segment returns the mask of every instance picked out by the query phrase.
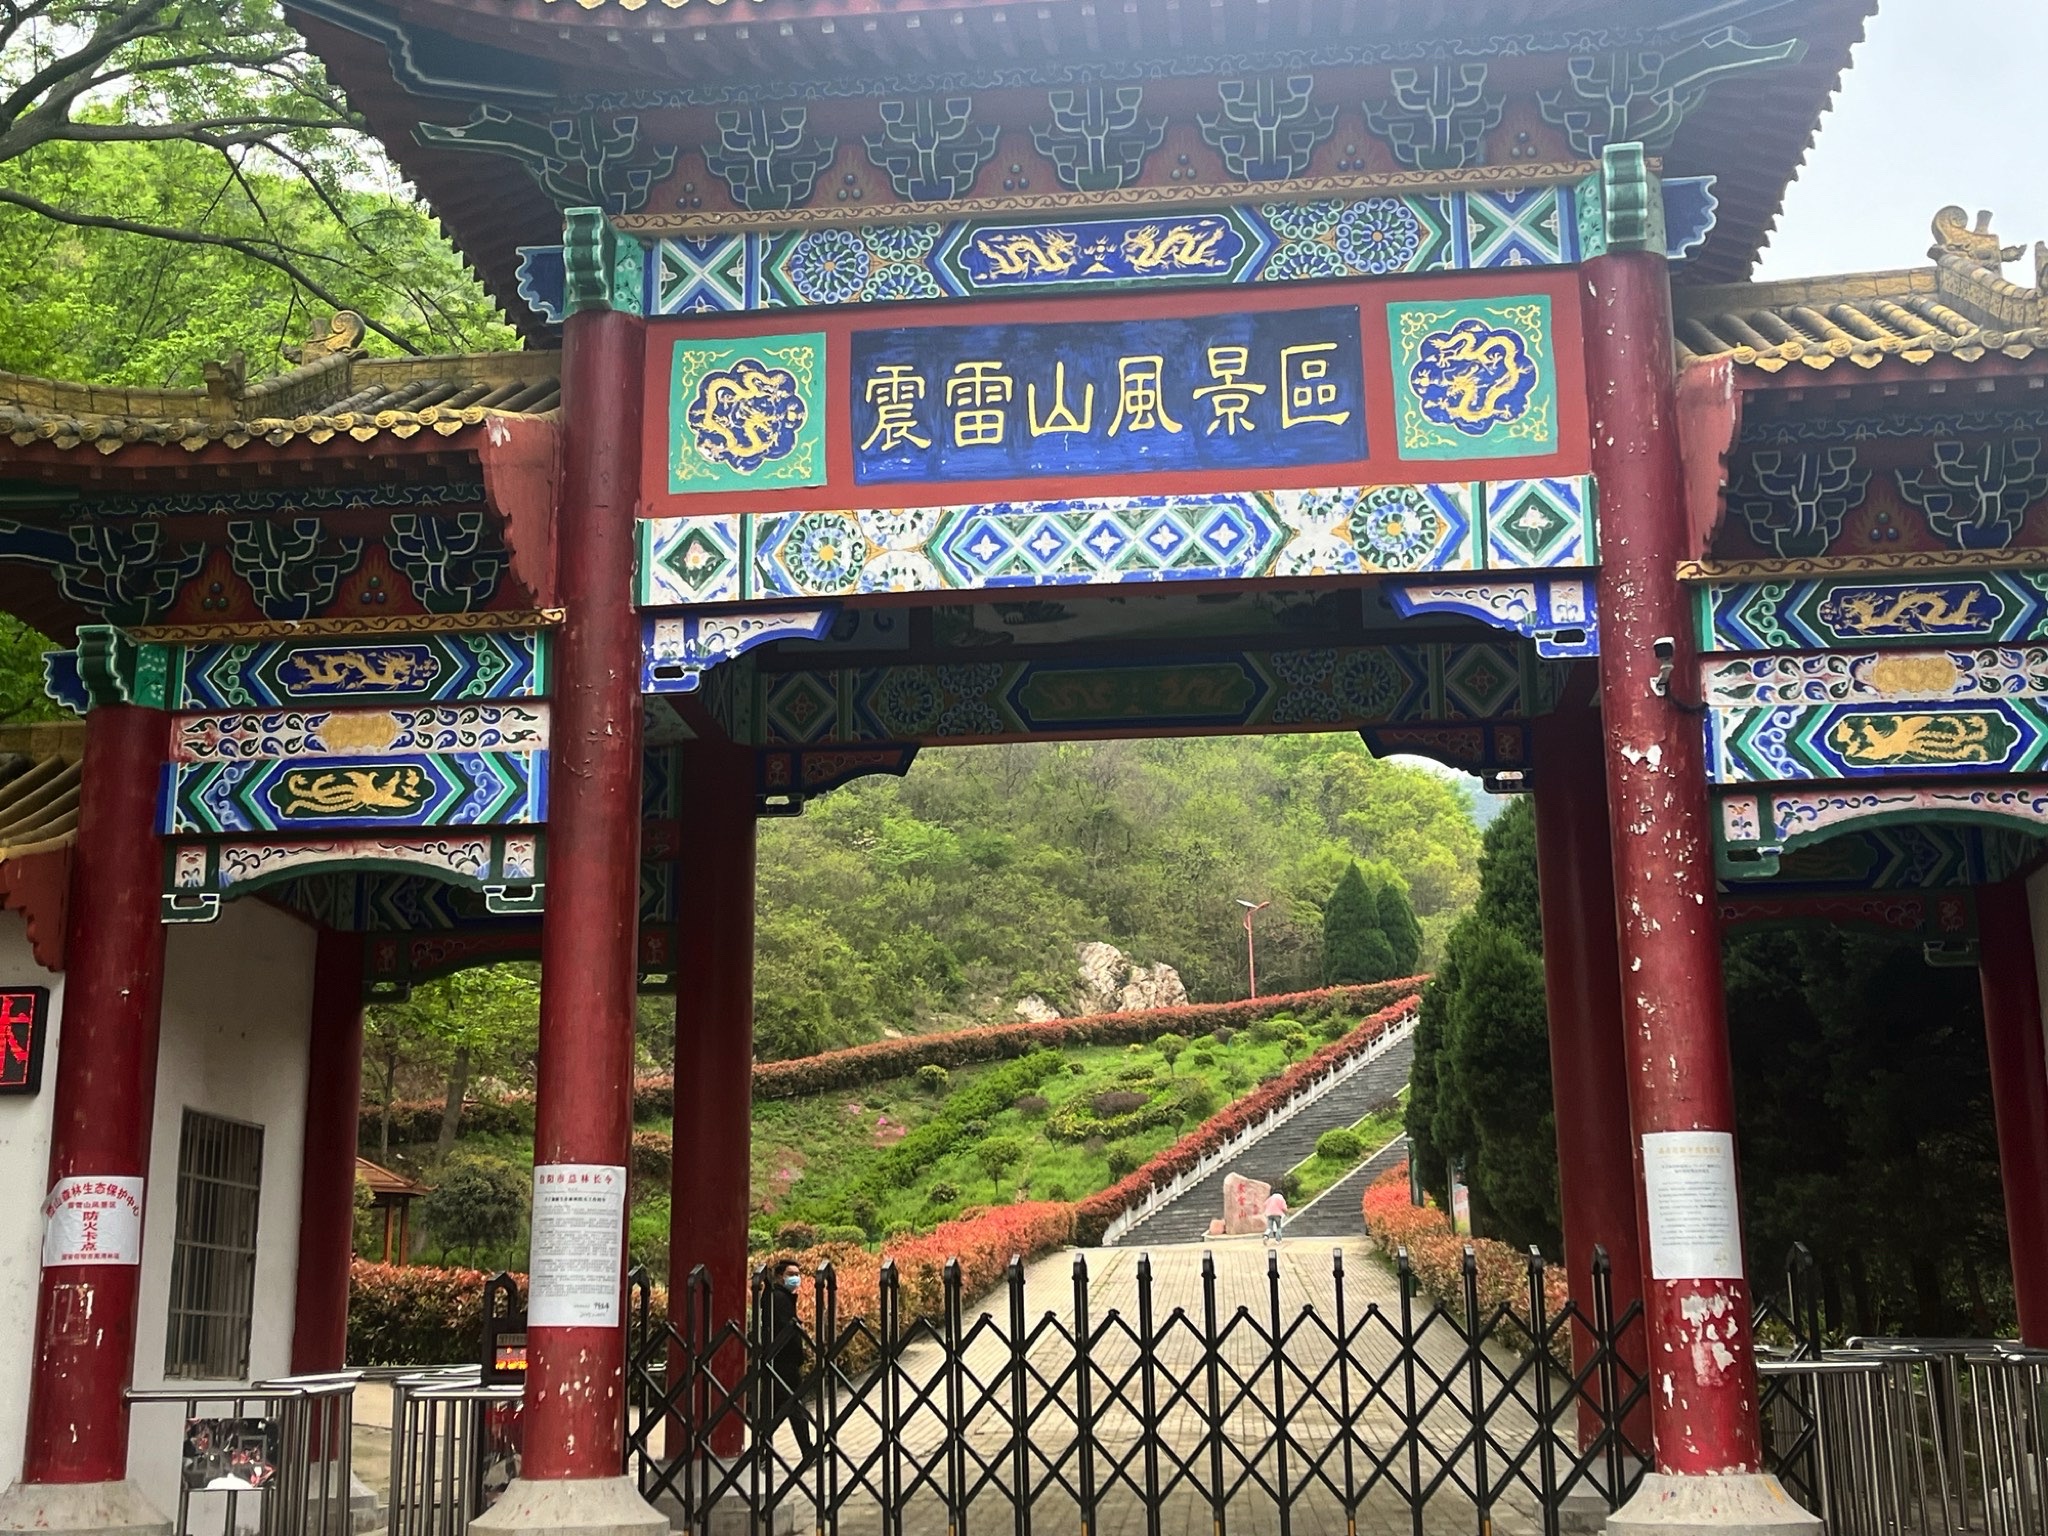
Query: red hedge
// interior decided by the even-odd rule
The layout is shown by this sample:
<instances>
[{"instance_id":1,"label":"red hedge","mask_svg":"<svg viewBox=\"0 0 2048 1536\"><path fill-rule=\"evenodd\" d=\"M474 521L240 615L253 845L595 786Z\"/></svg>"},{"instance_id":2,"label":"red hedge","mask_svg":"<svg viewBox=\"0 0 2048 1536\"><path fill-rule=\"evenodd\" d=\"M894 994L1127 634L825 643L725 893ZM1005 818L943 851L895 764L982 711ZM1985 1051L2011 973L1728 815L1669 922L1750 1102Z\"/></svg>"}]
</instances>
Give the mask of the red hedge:
<instances>
[{"instance_id":1,"label":"red hedge","mask_svg":"<svg viewBox=\"0 0 2048 1536\"><path fill-rule=\"evenodd\" d=\"M1315 1019L1339 1012L1363 1012L1414 994L1421 977L1357 986L1336 987L1263 998L986 1027L880 1041L798 1059L756 1064L753 1069L753 1098L764 1101L803 1096L907 1076L928 1063L952 1068L1021 1057L1041 1049L1151 1041L1167 1031L1192 1038L1220 1027L1240 1028L1284 1011ZM532 1095L520 1091L490 1099L465 1101L463 1128L505 1135L532 1132ZM443 1105L440 1099L396 1102L392 1107L391 1136L396 1145L433 1140L438 1134ZM634 1116L637 1123L673 1115L673 1079L665 1074L635 1081ZM363 1147L377 1144L382 1110L374 1105L363 1108L358 1129Z\"/></svg>"},{"instance_id":2,"label":"red hedge","mask_svg":"<svg viewBox=\"0 0 2048 1536\"><path fill-rule=\"evenodd\" d=\"M1362 1215L1367 1232L1390 1258L1404 1249L1419 1286L1442 1304L1463 1313L1463 1255L1469 1246L1476 1258L1478 1300L1483 1313L1505 1304L1521 1316L1527 1313L1528 1273L1526 1256L1507 1244L1481 1237L1460 1236L1453 1231L1443 1212L1432 1203L1419 1207L1411 1205L1407 1162L1403 1162L1374 1181L1362 1195ZM1545 1308L1553 1315L1566 1304L1568 1289L1564 1269L1551 1264L1545 1271Z\"/></svg>"},{"instance_id":3,"label":"red hedge","mask_svg":"<svg viewBox=\"0 0 2048 1536\"><path fill-rule=\"evenodd\" d=\"M1096 1244L1113 1218L1144 1200L1153 1188L1187 1171L1332 1067L1364 1051L1397 1020L1409 1012L1423 978L1380 984L1382 997L1388 989L1399 989L1399 1000L1387 1004L1339 1038L1248 1095L1237 1100L1119 1182L1079 1203L1076 1209L1076 1239L1086 1245Z\"/></svg>"}]
</instances>

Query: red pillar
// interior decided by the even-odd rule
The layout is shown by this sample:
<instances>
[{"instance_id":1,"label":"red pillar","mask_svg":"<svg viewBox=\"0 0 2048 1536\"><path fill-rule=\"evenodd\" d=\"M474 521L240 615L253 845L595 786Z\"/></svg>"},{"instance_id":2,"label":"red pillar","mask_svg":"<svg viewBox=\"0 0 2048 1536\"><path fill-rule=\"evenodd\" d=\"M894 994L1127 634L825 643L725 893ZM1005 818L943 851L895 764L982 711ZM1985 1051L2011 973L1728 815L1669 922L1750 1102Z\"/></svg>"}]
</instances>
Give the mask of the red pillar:
<instances>
[{"instance_id":1,"label":"red pillar","mask_svg":"<svg viewBox=\"0 0 2048 1536\"><path fill-rule=\"evenodd\" d=\"M67 963L50 1164L51 1195L74 1180L89 1181L82 1202L97 1205L92 1246L109 1251L108 1260L53 1264L55 1244L77 1253L86 1235L62 1215L47 1214L22 1484L118 1483L126 1478L129 1420L123 1394L131 1378L140 1272L140 1211L152 1132L165 939L159 913L161 850L155 822L158 779L169 737L163 713L130 705L101 705L88 714L66 946Z\"/></svg>"},{"instance_id":2,"label":"red pillar","mask_svg":"<svg viewBox=\"0 0 2048 1536\"><path fill-rule=\"evenodd\" d=\"M623 1192L629 1157L635 1010L641 761L638 622L632 606L641 429L643 328L633 315L595 310L572 314L565 326L563 369L563 466L558 496L559 594L567 615L556 641L535 1134L536 1224L558 1178L595 1179ZM624 1216L614 1243L598 1229L571 1243L567 1262L545 1263L543 1232L535 1234L523 1432L524 1482L620 1478L625 1347L623 1298ZM515 1500L503 1523L519 1524L522 1508ZM609 1311L602 1299L611 1270Z\"/></svg>"},{"instance_id":3,"label":"red pillar","mask_svg":"<svg viewBox=\"0 0 2048 1536\"><path fill-rule=\"evenodd\" d=\"M1611 1263L1613 1312L1618 1317L1642 1297L1642 1273L1624 1042L1619 949L1599 716L1588 708L1557 711L1534 721L1535 815L1546 993L1565 1255L1571 1293L1589 1319L1593 1316L1591 1277L1596 1247L1605 1249ZM1648 1366L1640 1331L1630 1331L1625 1359L1639 1375ZM1589 1363L1594 1341L1583 1329L1574 1334L1575 1359L1582 1369ZM1646 1445L1647 1421L1631 1425L1631 1439ZM1587 1409L1581 1433L1598 1428Z\"/></svg>"},{"instance_id":4,"label":"red pillar","mask_svg":"<svg viewBox=\"0 0 2048 1536\"><path fill-rule=\"evenodd\" d=\"M2044 1029L2030 910L2025 884L2017 879L1979 888L1977 895L1981 990L2015 1293L2022 1341L2032 1347L2048 1347L2048 1046Z\"/></svg>"},{"instance_id":5,"label":"red pillar","mask_svg":"<svg viewBox=\"0 0 2048 1536\"><path fill-rule=\"evenodd\" d=\"M755 864L754 755L751 749L701 741L681 749L679 804L696 833L681 875L684 907L677 1002L670 1249L671 1297L679 1298L692 1270L703 1264L712 1283L711 1329L744 1321L746 1308L750 1163ZM714 1427L711 1449L723 1457L740 1452L743 1424L731 1414Z\"/></svg>"},{"instance_id":6,"label":"red pillar","mask_svg":"<svg viewBox=\"0 0 2048 1536\"><path fill-rule=\"evenodd\" d=\"M363 940L360 934L323 929L318 936L310 1028L291 1371L299 1375L338 1370L344 1365L353 1239L355 1172L361 1097Z\"/></svg>"},{"instance_id":7,"label":"red pillar","mask_svg":"<svg viewBox=\"0 0 2048 1536\"><path fill-rule=\"evenodd\" d=\"M1701 722L1674 699L1654 692L1660 644L1670 647L1672 693L1686 695L1696 669L1690 619L1675 573L1684 552L1684 504L1676 418L1668 265L1660 253L1602 255L1581 268L1593 458L1600 503L1600 673L1630 1101L1643 1219L1653 1429L1658 1472L1681 1477L1758 1472L1761 1460L1750 1298L1735 1223L1732 1078L1725 1015Z\"/></svg>"}]
</instances>

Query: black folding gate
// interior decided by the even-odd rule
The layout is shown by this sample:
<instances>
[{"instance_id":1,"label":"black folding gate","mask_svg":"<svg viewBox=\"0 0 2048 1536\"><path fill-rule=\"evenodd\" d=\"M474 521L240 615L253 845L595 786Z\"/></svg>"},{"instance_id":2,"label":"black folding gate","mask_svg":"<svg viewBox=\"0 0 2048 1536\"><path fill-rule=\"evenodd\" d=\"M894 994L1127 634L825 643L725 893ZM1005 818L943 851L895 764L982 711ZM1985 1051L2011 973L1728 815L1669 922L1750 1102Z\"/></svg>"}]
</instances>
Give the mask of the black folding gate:
<instances>
[{"instance_id":1,"label":"black folding gate","mask_svg":"<svg viewBox=\"0 0 2048 1536\"><path fill-rule=\"evenodd\" d=\"M937 1316L910 1315L895 1267L884 1264L874 1315L841 1315L838 1280L829 1264L816 1271L814 1327L799 1326L805 1365L789 1382L771 1364L788 1356L788 1338L765 1338L764 1274L755 1275L749 1325L714 1324L713 1295L701 1269L682 1290L672 1321L653 1317L645 1274L636 1275L627 1425L629 1469L648 1498L675 1505L699 1532L728 1498L770 1521L782 1506L822 1533L1008 1530L1028 1536L1035 1523L1089 1533L1141 1519L1147 1536L1207 1519L1215 1535L1334 1515L1357 1527L1492 1533L1498 1528L1555 1534L1565 1498L1580 1490L1613 1508L1631 1493L1647 1464L1647 1383L1630 1362L1644 1359L1641 1305L1615 1316L1604 1254L1591 1274L1591 1307L1546 1308L1541 1261L1533 1253L1515 1302L1482 1307L1474 1257L1465 1254L1462 1306L1440 1307L1420 1296L1405 1259L1397 1266L1398 1300L1355 1305L1339 1251L1320 1302L1284 1308L1280 1257L1269 1252L1262 1306L1219 1307L1215 1261L1203 1255L1200 1306L1158 1309L1150 1258L1138 1259L1135 1314L1092 1306L1087 1255L1075 1255L1068 1312L1030 1312L1021 1262L1010 1263L1006 1288L970 1318L957 1264L948 1265ZM796 1450L798 1414L815 1430L817 1455Z\"/></svg>"}]
</instances>

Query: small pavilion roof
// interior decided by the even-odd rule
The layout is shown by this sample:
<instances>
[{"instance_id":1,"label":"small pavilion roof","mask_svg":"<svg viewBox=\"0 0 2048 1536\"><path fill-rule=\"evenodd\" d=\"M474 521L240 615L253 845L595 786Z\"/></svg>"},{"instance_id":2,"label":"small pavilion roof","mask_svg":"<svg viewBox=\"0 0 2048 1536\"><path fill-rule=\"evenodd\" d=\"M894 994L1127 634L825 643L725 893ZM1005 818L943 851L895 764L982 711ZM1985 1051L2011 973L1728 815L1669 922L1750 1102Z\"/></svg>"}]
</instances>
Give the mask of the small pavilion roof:
<instances>
[{"instance_id":1,"label":"small pavilion roof","mask_svg":"<svg viewBox=\"0 0 2048 1536\"><path fill-rule=\"evenodd\" d=\"M430 1192L427 1187L407 1177L359 1156L356 1160L356 1175L367 1184L375 1197L381 1200L392 1199L408 1199L423 1196Z\"/></svg>"},{"instance_id":2,"label":"small pavilion roof","mask_svg":"<svg viewBox=\"0 0 2048 1536\"><path fill-rule=\"evenodd\" d=\"M258 441L278 447L302 437L321 443L342 435L362 442L386 433L403 439L425 431L447 437L499 414L543 414L559 405L558 352L508 352L397 358L367 357L346 340L330 351L316 344L301 351L306 360L271 379L244 386L240 360L208 364L204 389L147 389L78 384L0 372L0 435L22 448L43 441L64 448L88 446L105 455L137 443L178 446L194 452L218 442L232 449Z\"/></svg>"},{"instance_id":3,"label":"small pavilion roof","mask_svg":"<svg viewBox=\"0 0 2048 1536\"><path fill-rule=\"evenodd\" d=\"M1995 355L2019 360L2048 345L2048 243L2035 246L2034 286L2023 286L2004 277L2004 265L2022 255L2019 247L2001 247L1984 213L1972 230L1960 208L1946 208L1934 220L1935 241L1929 267L1779 282L1676 290L1675 328L1680 363L1724 356L1743 366L1775 372L1797 364L1820 371L1845 361L1866 369L1895 356L1917 365L1941 356L1968 362Z\"/></svg>"}]
</instances>

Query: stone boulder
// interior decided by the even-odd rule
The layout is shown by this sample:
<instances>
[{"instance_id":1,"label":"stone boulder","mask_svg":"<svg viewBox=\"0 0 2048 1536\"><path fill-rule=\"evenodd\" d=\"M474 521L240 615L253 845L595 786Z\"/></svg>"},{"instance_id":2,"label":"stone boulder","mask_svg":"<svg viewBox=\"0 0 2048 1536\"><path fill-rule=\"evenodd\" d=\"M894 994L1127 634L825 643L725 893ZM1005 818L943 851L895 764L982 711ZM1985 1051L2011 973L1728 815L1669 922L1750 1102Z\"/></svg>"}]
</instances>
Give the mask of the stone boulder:
<instances>
[{"instance_id":1,"label":"stone boulder","mask_svg":"<svg viewBox=\"0 0 2048 1536\"><path fill-rule=\"evenodd\" d=\"M1265 1224L1264 1207L1273 1187L1268 1183L1232 1173L1225 1176L1223 1192L1224 1202L1223 1230L1225 1235L1258 1235L1263 1233Z\"/></svg>"},{"instance_id":2,"label":"stone boulder","mask_svg":"<svg viewBox=\"0 0 2048 1536\"><path fill-rule=\"evenodd\" d=\"M1176 971L1167 964L1137 965L1115 946L1101 942L1088 942L1077 946L1077 982L1073 1002L1077 1015L1124 1011L1140 1011L1185 1005L1188 993Z\"/></svg>"},{"instance_id":3,"label":"stone boulder","mask_svg":"<svg viewBox=\"0 0 2048 1536\"><path fill-rule=\"evenodd\" d=\"M1040 996L1032 993L1019 1000L1014 1007L1015 1015L1022 1021L1033 1023L1047 1022L1062 1017L1059 1010Z\"/></svg>"}]
</instances>

